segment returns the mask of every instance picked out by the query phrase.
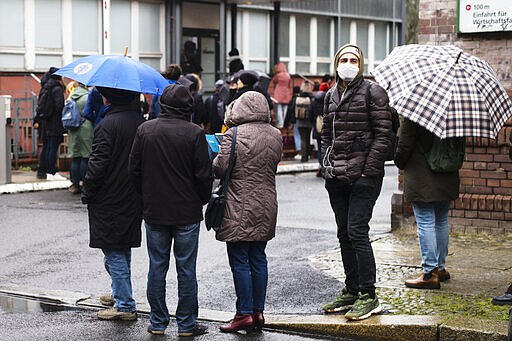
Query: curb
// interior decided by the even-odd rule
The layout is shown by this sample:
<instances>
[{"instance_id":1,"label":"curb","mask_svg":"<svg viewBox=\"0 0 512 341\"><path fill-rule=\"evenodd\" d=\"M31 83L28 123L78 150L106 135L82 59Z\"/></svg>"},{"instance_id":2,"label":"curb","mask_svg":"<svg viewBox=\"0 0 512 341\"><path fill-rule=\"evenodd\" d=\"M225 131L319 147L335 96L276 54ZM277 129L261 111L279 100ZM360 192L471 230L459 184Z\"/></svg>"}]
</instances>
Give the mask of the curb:
<instances>
[{"instance_id":1,"label":"curb","mask_svg":"<svg viewBox=\"0 0 512 341\"><path fill-rule=\"evenodd\" d=\"M337 337L350 337L359 339L409 341L446 341L450 340L477 341L503 341L507 340L508 323L504 321L493 321L459 316L455 316L444 322L437 316L415 315L375 315L368 319L360 321L347 321L341 314L323 315L276 315L266 314L265 328L276 330L299 332L317 335L325 335ZM73 305L82 308L97 309L105 307L99 303L99 298L93 298L88 294L58 290L47 290L24 288L18 286L0 285L0 294L9 294L20 298L35 299ZM232 319L233 313L206 309L200 309L198 319L203 321L225 323ZM137 313L149 315L149 305L145 302L139 303ZM173 307L169 307L169 311L173 311Z\"/></svg>"},{"instance_id":2,"label":"curb","mask_svg":"<svg viewBox=\"0 0 512 341\"><path fill-rule=\"evenodd\" d=\"M21 183L12 183L0 185L0 194L10 194L23 192L38 191L50 190L59 189L63 189L67 188L71 185L71 181L67 180L60 180L56 181L33 182Z\"/></svg>"}]
</instances>

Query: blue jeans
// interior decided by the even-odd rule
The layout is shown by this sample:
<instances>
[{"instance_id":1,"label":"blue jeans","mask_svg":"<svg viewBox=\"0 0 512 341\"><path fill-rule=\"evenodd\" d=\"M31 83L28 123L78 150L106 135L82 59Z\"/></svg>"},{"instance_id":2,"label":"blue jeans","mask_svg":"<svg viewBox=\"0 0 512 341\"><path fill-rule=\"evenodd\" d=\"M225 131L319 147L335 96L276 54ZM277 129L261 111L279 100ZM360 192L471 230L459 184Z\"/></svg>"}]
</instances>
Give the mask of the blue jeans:
<instances>
[{"instance_id":1,"label":"blue jeans","mask_svg":"<svg viewBox=\"0 0 512 341\"><path fill-rule=\"evenodd\" d=\"M76 157L72 159L72 160L70 172L71 174L71 182L75 185L79 185L80 180L84 180L87 170L88 162L88 158Z\"/></svg>"},{"instance_id":2,"label":"blue jeans","mask_svg":"<svg viewBox=\"0 0 512 341\"><path fill-rule=\"evenodd\" d=\"M195 327L198 314L198 307L196 271L196 264L198 248L200 222L179 226L165 226L146 223L147 248L150 262L149 267L147 287L147 297L151 308L150 321L154 330L164 330L169 323L169 315L166 303L166 277L169 267L171 246L174 238L174 246L173 250L175 259L178 281L178 303L176 313L176 319L178 326L178 333L191 331Z\"/></svg>"},{"instance_id":3,"label":"blue jeans","mask_svg":"<svg viewBox=\"0 0 512 341\"><path fill-rule=\"evenodd\" d=\"M136 303L132 296L131 275L131 251L130 247L125 249L118 249L114 250L110 249L102 249L104 256L104 265L111 278L111 288L115 303L114 307L119 311L126 312L136 312Z\"/></svg>"},{"instance_id":4,"label":"blue jeans","mask_svg":"<svg viewBox=\"0 0 512 341\"><path fill-rule=\"evenodd\" d=\"M368 293L371 297L375 297L376 266L373 251L369 237L370 222L375 203L380 193L383 181L383 177L360 177L351 184L342 183L336 180L326 180L325 187L328 192L331 206L335 215L337 227L337 236L340 244L342 260L346 277L345 282L347 290L354 295L360 292L364 294Z\"/></svg>"},{"instance_id":5,"label":"blue jeans","mask_svg":"<svg viewBox=\"0 0 512 341\"><path fill-rule=\"evenodd\" d=\"M440 270L445 269L446 257L448 253L448 247L450 227L448 221L448 216L450 205L449 201L442 201L438 202L413 202L412 204L418 229L418 237L422 259L422 265L424 273L429 273L436 267Z\"/></svg>"},{"instance_id":6,"label":"blue jeans","mask_svg":"<svg viewBox=\"0 0 512 341\"><path fill-rule=\"evenodd\" d=\"M298 128L297 123L293 124L293 132L295 148L296 151L301 151L301 137Z\"/></svg>"},{"instance_id":7,"label":"blue jeans","mask_svg":"<svg viewBox=\"0 0 512 341\"><path fill-rule=\"evenodd\" d=\"M227 249L228 257L233 277L235 290L237 298L236 305L236 314L251 314L255 311L263 312L264 308L268 278L267 260L265 250L267 242L235 242L233 243L227 242Z\"/></svg>"},{"instance_id":8,"label":"blue jeans","mask_svg":"<svg viewBox=\"0 0 512 341\"><path fill-rule=\"evenodd\" d=\"M44 174L48 173L54 175L57 171L56 167L57 155L59 146L62 141L62 136L47 136L43 135L42 140L43 143L40 156L39 163L38 174Z\"/></svg>"},{"instance_id":9,"label":"blue jeans","mask_svg":"<svg viewBox=\"0 0 512 341\"><path fill-rule=\"evenodd\" d=\"M282 128L284 123L284 118L286 115L288 104L278 103L275 105L276 121L276 127L278 128Z\"/></svg>"}]
</instances>

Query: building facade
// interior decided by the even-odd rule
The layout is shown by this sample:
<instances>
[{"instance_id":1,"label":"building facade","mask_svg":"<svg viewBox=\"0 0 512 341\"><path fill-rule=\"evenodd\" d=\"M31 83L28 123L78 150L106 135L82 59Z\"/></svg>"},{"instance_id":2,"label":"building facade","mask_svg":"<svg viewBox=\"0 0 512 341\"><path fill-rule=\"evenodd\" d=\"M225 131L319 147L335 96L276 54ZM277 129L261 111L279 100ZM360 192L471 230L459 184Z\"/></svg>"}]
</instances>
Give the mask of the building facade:
<instances>
[{"instance_id":1,"label":"building facade","mask_svg":"<svg viewBox=\"0 0 512 341\"><path fill-rule=\"evenodd\" d=\"M215 80L226 74L227 52L236 46L247 69L256 69L269 73L277 61L285 61L290 72L305 75L320 75L333 72L331 64L332 56L340 45L350 42L360 45L366 53L365 64L367 72L371 71L394 47L404 42L404 32L405 0L365 0L355 1L333 0L280 2L270 1L236 1L128 0L12 0L0 2L0 27L3 33L0 37L0 71L3 77L45 72L50 66L62 66L80 57L93 54L122 54L127 46L129 56L148 64L159 70L163 70L167 64L179 62L185 41L194 41L203 69L202 77L206 88L212 88ZM0 80L0 94L9 94L9 85Z\"/></svg>"}]
</instances>

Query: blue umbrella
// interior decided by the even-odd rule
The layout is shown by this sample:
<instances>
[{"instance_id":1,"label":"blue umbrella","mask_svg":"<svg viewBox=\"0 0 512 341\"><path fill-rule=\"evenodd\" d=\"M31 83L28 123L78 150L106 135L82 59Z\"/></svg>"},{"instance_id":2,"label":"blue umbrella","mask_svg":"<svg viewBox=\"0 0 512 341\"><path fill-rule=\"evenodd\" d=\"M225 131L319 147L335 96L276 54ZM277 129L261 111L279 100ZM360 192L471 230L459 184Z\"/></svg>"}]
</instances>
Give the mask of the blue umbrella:
<instances>
[{"instance_id":1,"label":"blue umbrella","mask_svg":"<svg viewBox=\"0 0 512 341\"><path fill-rule=\"evenodd\" d=\"M169 83L163 76L150 66L123 55L91 55L86 57L80 58L62 67L55 74L72 79L88 86L99 86L120 89L129 90L142 93L157 95L162 93L164 89Z\"/></svg>"}]
</instances>

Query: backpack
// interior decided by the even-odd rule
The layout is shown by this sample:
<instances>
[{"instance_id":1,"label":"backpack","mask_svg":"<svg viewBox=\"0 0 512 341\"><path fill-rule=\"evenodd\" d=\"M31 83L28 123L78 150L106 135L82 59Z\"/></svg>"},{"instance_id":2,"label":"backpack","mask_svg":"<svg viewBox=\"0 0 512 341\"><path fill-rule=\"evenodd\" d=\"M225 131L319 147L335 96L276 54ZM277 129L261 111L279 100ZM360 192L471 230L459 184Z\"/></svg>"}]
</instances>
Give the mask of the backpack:
<instances>
[{"instance_id":1,"label":"backpack","mask_svg":"<svg viewBox=\"0 0 512 341\"><path fill-rule=\"evenodd\" d=\"M53 100L51 94L51 88L47 87L44 86L41 90L38 97L37 102L36 114L40 117L44 118L48 118L52 116L53 102Z\"/></svg>"},{"instance_id":2,"label":"backpack","mask_svg":"<svg viewBox=\"0 0 512 341\"><path fill-rule=\"evenodd\" d=\"M80 127L84 120L81 115L78 107L76 102L72 99L68 99L65 103L64 107L62 111L62 116L61 120L64 128L71 131L78 129Z\"/></svg>"},{"instance_id":3,"label":"backpack","mask_svg":"<svg viewBox=\"0 0 512 341\"><path fill-rule=\"evenodd\" d=\"M460 169L464 161L465 153L465 137L457 137L442 139L435 137L431 148L426 152L420 144L419 145L420 149L423 153L430 168L434 173L441 173L454 172Z\"/></svg>"},{"instance_id":4,"label":"backpack","mask_svg":"<svg viewBox=\"0 0 512 341\"><path fill-rule=\"evenodd\" d=\"M391 114L392 128L392 134L391 143L388 147L386 154L385 161L392 161L396 152L397 147L398 143L398 132L400 125L400 120L399 115L396 109L388 105L388 110ZM370 110L370 105L371 95L370 91L371 87L371 83L367 88L366 94L365 96L367 112L371 111Z\"/></svg>"},{"instance_id":5,"label":"backpack","mask_svg":"<svg viewBox=\"0 0 512 341\"><path fill-rule=\"evenodd\" d=\"M298 96L296 97L295 110L295 115L296 119L305 120L309 120L310 118L310 108L311 100L309 96Z\"/></svg>"}]
</instances>

